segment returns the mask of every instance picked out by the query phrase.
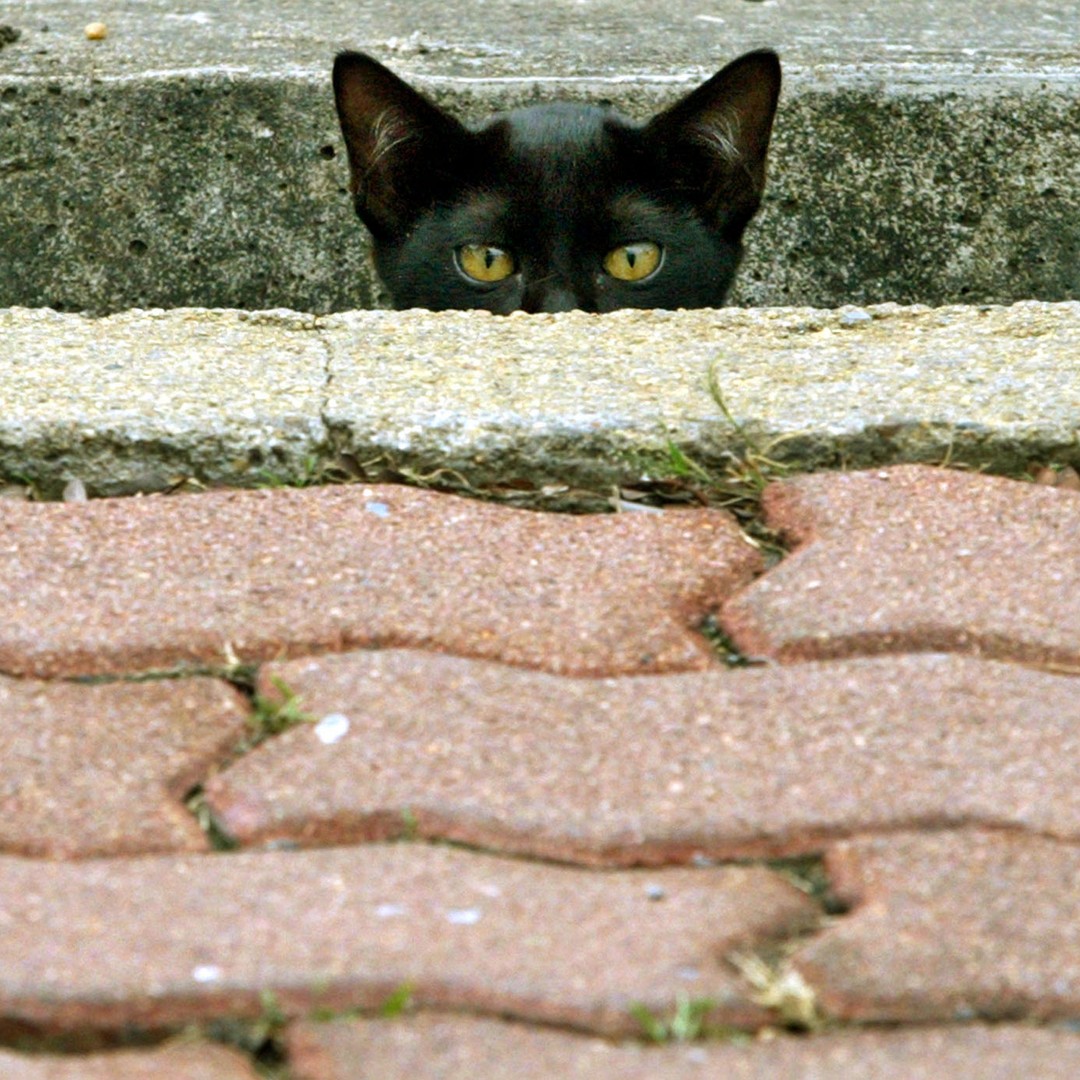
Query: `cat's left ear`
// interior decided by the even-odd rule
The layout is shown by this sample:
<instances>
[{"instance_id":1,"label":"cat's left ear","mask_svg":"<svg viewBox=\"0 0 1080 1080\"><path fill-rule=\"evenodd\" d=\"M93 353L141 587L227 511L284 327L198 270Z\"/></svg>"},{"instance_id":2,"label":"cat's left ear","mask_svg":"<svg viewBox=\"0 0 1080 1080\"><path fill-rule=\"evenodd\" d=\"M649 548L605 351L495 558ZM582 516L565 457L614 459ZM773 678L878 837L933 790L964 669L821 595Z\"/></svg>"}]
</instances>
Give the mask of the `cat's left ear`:
<instances>
[{"instance_id":1,"label":"cat's left ear","mask_svg":"<svg viewBox=\"0 0 1080 1080\"><path fill-rule=\"evenodd\" d=\"M780 60L774 52L764 50L745 54L646 125L645 136L660 152L673 187L695 199L703 213L717 224L735 242L759 206L765 185L766 157L781 84Z\"/></svg>"},{"instance_id":2,"label":"cat's left ear","mask_svg":"<svg viewBox=\"0 0 1080 1080\"><path fill-rule=\"evenodd\" d=\"M398 237L415 217L433 203L441 190L451 184L457 165L466 157L470 135L459 122L368 55L355 52L339 53L332 72L337 109L352 171L352 188L357 212L376 238Z\"/></svg>"}]
</instances>

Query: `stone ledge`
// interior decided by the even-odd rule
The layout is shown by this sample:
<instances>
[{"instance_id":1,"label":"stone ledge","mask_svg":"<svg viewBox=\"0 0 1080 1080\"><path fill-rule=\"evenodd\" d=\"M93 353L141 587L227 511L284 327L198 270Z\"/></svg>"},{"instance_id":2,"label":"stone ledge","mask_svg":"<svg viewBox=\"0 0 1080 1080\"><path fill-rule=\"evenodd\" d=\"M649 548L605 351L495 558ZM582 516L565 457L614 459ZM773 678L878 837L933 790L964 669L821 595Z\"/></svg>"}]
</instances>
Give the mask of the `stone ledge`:
<instances>
[{"instance_id":1,"label":"stone ledge","mask_svg":"<svg viewBox=\"0 0 1080 1080\"><path fill-rule=\"evenodd\" d=\"M939 460L997 471L1021 471L1029 461L1080 464L1080 303L1022 303L1006 308L773 309L494 317L485 313L361 312L322 318L288 312L134 311L103 319L21 309L0 312L0 479L31 484L55 497L69 479L80 479L94 495L160 490L182 480L241 486L309 481L343 454L371 476L432 474L480 489L504 488L525 505L562 490L569 504L579 491L608 496L612 488L673 476L672 446L702 466L720 466L749 450L798 469Z\"/></svg>"}]
</instances>

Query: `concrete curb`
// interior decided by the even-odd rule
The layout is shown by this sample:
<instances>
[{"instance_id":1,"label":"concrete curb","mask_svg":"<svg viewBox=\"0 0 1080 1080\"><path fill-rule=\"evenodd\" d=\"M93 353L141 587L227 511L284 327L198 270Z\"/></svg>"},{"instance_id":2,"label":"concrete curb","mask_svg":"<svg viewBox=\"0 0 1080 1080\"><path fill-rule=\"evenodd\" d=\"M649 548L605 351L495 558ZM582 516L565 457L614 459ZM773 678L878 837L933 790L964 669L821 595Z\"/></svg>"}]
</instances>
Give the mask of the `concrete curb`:
<instances>
[{"instance_id":1,"label":"concrete curb","mask_svg":"<svg viewBox=\"0 0 1080 1080\"><path fill-rule=\"evenodd\" d=\"M571 505L623 485L673 477L682 466L673 447L697 464L716 467L748 453L805 468L940 460L1009 473L1033 461L1080 464L1080 303L1025 302L1010 307L775 309L493 317L485 313L357 312L324 318L284 311L133 311L102 319L19 308L0 313L0 477L54 496L76 477L95 495L159 490L190 478L206 484L245 485L310 482L335 463L374 479L391 475L492 491L529 503Z\"/></svg>"}]
</instances>

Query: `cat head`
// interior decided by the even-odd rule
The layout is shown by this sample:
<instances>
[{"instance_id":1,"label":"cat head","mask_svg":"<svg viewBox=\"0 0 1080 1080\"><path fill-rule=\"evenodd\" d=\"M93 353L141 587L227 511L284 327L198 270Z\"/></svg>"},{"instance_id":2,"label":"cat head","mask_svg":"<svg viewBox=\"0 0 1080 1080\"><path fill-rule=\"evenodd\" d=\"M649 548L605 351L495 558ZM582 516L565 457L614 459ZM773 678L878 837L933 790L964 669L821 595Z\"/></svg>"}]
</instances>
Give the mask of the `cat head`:
<instances>
[{"instance_id":1,"label":"cat head","mask_svg":"<svg viewBox=\"0 0 1080 1080\"><path fill-rule=\"evenodd\" d=\"M743 230L760 205L765 181L766 155L780 87L780 65L775 53L762 51L744 55L645 124L632 123L608 108L564 103L536 106L499 115L478 129L469 129L366 54L340 53L334 66L334 95L350 162L356 211L372 235L376 269L398 308L481 308L497 312L711 307L722 304L741 258Z\"/></svg>"}]
</instances>

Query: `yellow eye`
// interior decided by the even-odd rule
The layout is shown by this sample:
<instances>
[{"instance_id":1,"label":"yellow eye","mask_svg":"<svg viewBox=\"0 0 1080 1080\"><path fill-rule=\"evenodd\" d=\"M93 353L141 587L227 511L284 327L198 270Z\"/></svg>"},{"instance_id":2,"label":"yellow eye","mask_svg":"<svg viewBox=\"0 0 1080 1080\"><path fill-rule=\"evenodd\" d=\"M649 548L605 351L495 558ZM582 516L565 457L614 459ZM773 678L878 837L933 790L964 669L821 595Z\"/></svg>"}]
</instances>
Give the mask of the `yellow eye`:
<instances>
[{"instance_id":1,"label":"yellow eye","mask_svg":"<svg viewBox=\"0 0 1080 1080\"><path fill-rule=\"evenodd\" d=\"M640 281L654 273L661 263L662 250L657 244L647 241L640 241L616 247L605 256L603 265L607 273L621 281Z\"/></svg>"},{"instance_id":2,"label":"yellow eye","mask_svg":"<svg viewBox=\"0 0 1080 1080\"><path fill-rule=\"evenodd\" d=\"M456 251L456 260L461 271L468 277L481 282L498 282L510 276L515 270L513 256L498 247L474 244L460 246Z\"/></svg>"}]
</instances>

